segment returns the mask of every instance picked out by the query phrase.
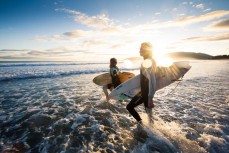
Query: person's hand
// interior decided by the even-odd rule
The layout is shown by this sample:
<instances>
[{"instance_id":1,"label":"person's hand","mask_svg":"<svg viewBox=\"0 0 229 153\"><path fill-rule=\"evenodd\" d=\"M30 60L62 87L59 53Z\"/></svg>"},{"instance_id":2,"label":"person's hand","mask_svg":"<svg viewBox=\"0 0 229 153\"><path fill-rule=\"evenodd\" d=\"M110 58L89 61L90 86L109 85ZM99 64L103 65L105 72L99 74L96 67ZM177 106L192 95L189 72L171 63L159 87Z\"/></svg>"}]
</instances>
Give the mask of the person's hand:
<instances>
[{"instance_id":1,"label":"person's hand","mask_svg":"<svg viewBox=\"0 0 229 153\"><path fill-rule=\"evenodd\" d=\"M150 97L148 97L148 107L150 108L154 108L154 106L153 99Z\"/></svg>"}]
</instances>

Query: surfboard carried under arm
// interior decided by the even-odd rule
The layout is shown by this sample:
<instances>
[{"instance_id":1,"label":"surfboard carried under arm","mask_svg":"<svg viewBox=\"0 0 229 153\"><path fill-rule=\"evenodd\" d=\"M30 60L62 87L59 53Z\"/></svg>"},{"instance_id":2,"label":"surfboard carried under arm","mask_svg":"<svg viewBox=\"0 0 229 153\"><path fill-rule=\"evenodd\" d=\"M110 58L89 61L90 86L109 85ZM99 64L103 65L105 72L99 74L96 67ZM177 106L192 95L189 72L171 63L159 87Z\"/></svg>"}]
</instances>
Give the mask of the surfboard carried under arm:
<instances>
[{"instance_id":1,"label":"surfboard carried under arm","mask_svg":"<svg viewBox=\"0 0 229 153\"><path fill-rule=\"evenodd\" d=\"M175 81L180 79L182 77L190 70L191 66L190 66L188 61L183 61L179 62L174 62L171 66L167 67L157 67L156 78L156 90L159 90L169 85ZM134 77L121 84L114 89L109 95L110 98L113 99L119 100L120 99L132 98L141 91L140 80L140 75L138 75Z\"/></svg>"},{"instance_id":2,"label":"surfboard carried under arm","mask_svg":"<svg viewBox=\"0 0 229 153\"><path fill-rule=\"evenodd\" d=\"M100 86L102 86L112 83L112 79L111 78L110 73L103 73L103 74L96 76L93 80L94 83ZM121 83L122 83L130 79L131 77L132 79L135 75L133 73L127 72L120 72L118 75L119 78Z\"/></svg>"}]
</instances>

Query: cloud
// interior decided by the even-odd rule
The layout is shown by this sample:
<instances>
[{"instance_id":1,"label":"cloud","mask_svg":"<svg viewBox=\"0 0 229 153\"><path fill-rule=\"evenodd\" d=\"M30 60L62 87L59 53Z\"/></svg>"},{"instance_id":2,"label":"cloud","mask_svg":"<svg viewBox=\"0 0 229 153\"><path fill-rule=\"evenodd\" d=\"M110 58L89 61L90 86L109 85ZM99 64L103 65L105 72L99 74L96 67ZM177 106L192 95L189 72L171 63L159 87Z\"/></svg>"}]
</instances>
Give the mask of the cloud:
<instances>
[{"instance_id":1,"label":"cloud","mask_svg":"<svg viewBox=\"0 0 229 153\"><path fill-rule=\"evenodd\" d=\"M161 13L160 12L156 12L156 13L153 14L155 15L160 15Z\"/></svg>"},{"instance_id":2,"label":"cloud","mask_svg":"<svg viewBox=\"0 0 229 153\"><path fill-rule=\"evenodd\" d=\"M130 29L136 29L134 30L135 32L137 28L139 31L143 31L147 29L149 30L165 28L173 27L182 26L188 25L201 22L214 20L225 16L229 15L229 11L219 10L217 11L210 12L199 16L190 16L184 17L169 21L161 22L151 23L147 23L135 26L134 26ZM180 14L183 15L185 14Z\"/></svg>"},{"instance_id":3,"label":"cloud","mask_svg":"<svg viewBox=\"0 0 229 153\"><path fill-rule=\"evenodd\" d=\"M115 34L122 33L123 29L121 27L115 26L111 26L113 27L106 27L99 29L91 31L87 30L80 30L80 29L68 32L63 33L62 36L75 39L80 38L78 39L83 38L85 38L90 37L90 38L94 36L99 36L101 37L107 35L108 33L110 37L111 35Z\"/></svg>"},{"instance_id":4,"label":"cloud","mask_svg":"<svg viewBox=\"0 0 229 153\"><path fill-rule=\"evenodd\" d=\"M83 46L87 46L88 48L94 46L106 45L108 43L106 41L96 40L88 40L90 41L85 41L83 44Z\"/></svg>"},{"instance_id":5,"label":"cloud","mask_svg":"<svg viewBox=\"0 0 229 153\"><path fill-rule=\"evenodd\" d=\"M65 40L66 38L65 39L63 34L54 34L56 35L46 36L48 35L40 36L36 36L31 40L38 42L61 42Z\"/></svg>"},{"instance_id":6,"label":"cloud","mask_svg":"<svg viewBox=\"0 0 229 153\"><path fill-rule=\"evenodd\" d=\"M89 16L83 13L76 11L68 9L55 9L58 11L63 11L74 15L74 19L75 21L87 26L87 27L98 28L103 28L108 27L112 25L113 25L113 21L109 19L108 15L104 13L102 13L96 16Z\"/></svg>"},{"instance_id":7,"label":"cloud","mask_svg":"<svg viewBox=\"0 0 229 153\"><path fill-rule=\"evenodd\" d=\"M216 41L229 40L229 34L221 34L219 35L211 36L207 36L193 37L188 38L184 39L181 40L184 41Z\"/></svg>"},{"instance_id":8,"label":"cloud","mask_svg":"<svg viewBox=\"0 0 229 153\"><path fill-rule=\"evenodd\" d=\"M115 49L119 49L123 47L124 46L120 44L117 44L113 45L109 48Z\"/></svg>"},{"instance_id":9,"label":"cloud","mask_svg":"<svg viewBox=\"0 0 229 153\"><path fill-rule=\"evenodd\" d=\"M83 13L76 11L68 9L56 9L59 11L63 11L74 15L74 20L88 27L103 29L109 29L109 28L114 30L115 29L117 30L114 25L114 24L113 20L109 19L108 15L107 15L103 13L99 15L93 16L89 16ZM210 12L210 13L199 16L191 16L183 18L180 18L174 21L177 23L189 23L205 21L210 20L221 17L227 15L228 15L228 11L216 11L214 12ZM68 32L64 33L64 35L72 37L81 37L85 36L85 32L84 31L76 30L77 31ZM204 8L204 4L197 4L199 5L194 5L198 8ZM156 15L158 15L161 13L157 12ZM205 11L209 11L209 8L208 10ZM187 3L185 2L184 2L185 4Z\"/></svg>"},{"instance_id":10,"label":"cloud","mask_svg":"<svg viewBox=\"0 0 229 153\"><path fill-rule=\"evenodd\" d=\"M77 50L77 51L73 49L68 49L65 47L55 47L57 48L52 48L44 50L40 50L26 49L21 50L11 49L2 49L1 52L2 50L1 54L5 56L12 55L13 53L15 57L42 57L40 56L45 57L63 55L65 55L69 53L79 53L84 51L80 50ZM1 57L3 57L2 55Z\"/></svg>"},{"instance_id":11,"label":"cloud","mask_svg":"<svg viewBox=\"0 0 229 153\"><path fill-rule=\"evenodd\" d=\"M54 53L59 52L72 52L73 50L67 48L62 46L59 47L47 49L44 51L51 52L56 52Z\"/></svg>"},{"instance_id":12,"label":"cloud","mask_svg":"<svg viewBox=\"0 0 229 153\"><path fill-rule=\"evenodd\" d=\"M113 51L118 44L123 44L125 41L125 45L118 47L122 50L125 50L125 46L135 43L135 44L139 42L139 37L141 40L145 40L154 36L156 37L160 31L158 29L174 27L177 27L190 24L206 21L213 20L228 15L229 11L222 10L206 13L202 15L198 16L192 16L184 17L174 20L162 22L156 21L158 22L150 22L144 23L137 25L133 25L115 24L112 19L109 19L107 15L101 16L102 15L89 16L83 13L77 11L66 9L62 9L58 11L63 11L69 13L73 15L75 20L80 23L86 25L87 27L83 29L77 29L72 31L68 31L63 33L50 36L46 36L36 37L38 40L56 42L60 43L67 46L71 43L71 48L73 48L72 52L79 50L95 50L93 51L108 50ZM71 50L68 51L62 48L62 54L66 54L66 52L70 52ZM61 54L61 48L56 54ZM95 22L101 22L100 24L94 23ZM34 52L33 54L38 54L38 52ZM56 49L52 52L54 52L58 49ZM50 50L45 51L51 51Z\"/></svg>"},{"instance_id":13,"label":"cloud","mask_svg":"<svg viewBox=\"0 0 229 153\"><path fill-rule=\"evenodd\" d=\"M78 29L73 31L69 31L61 34L57 34L50 36L37 36L33 39L34 41L43 42L63 42L78 41L88 39L93 39L98 37L102 38L103 37L110 36L108 37L122 35L127 31L119 26L112 26L110 27L105 27L100 29L88 30L84 30Z\"/></svg>"},{"instance_id":14,"label":"cloud","mask_svg":"<svg viewBox=\"0 0 229 153\"><path fill-rule=\"evenodd\" d=\"M229 19L222 19L224 20L217 21L206 27L208 28L205 29L210 30L229 30Z\"/></svg>"},{"instance_id":15,"label":"cloud","mask_svg":"<svg viewBox=\"0 0 229 153\"><path fill-rule=\"evenodd\" d=\"M41 52L37 50L27 49L23 49L19 50L15 49L2 49L2 50L6 51L2 53L2 56L0 56L0 59L7 60L22 60L20 59L33 60L30 58L35 57L39 57L43 54Z\"/></svg>"},{"instance_id":16,"label":"cloud","mask_svg":"<svg viewBox=\"0 0 229 153\"><path fill-rule=\"evenodd\" d=\"M203 15L197 16L190 16L182 18L177 19L173 22L180 24L190 24L199 22L208 21L223 17L224 16L229 15L229 11L219 10L220 11L215 11L207 13Z\"/></svg>"},{"instance_id":17,"label":"cloud","mask_svg":"<svg viewBox=\"0 0 229 153\"><path fill-rule=\"evenodd\" d=\"M22 56L20 57L12 55L8 55L10 56L0 56L0 59L9 60L19 60L19 59L23 60L28 59L26 57Z\"/></svg>"},{"instance_id":18,"label":"cloud","mask_svg":"<svg viewBox=\"0 0 229 153\"><path fill-rule=\"evenodd\" d=\"M72 32L67 32L63 33L64 36L77 38L84 37L88 36L91 32L89 31L81 30L77 29L79 30L70 31Z\"/></svg>"},{"instance_id":19,"label":"cloud","mask_svg":"<svg viewBox=\"0 0 229 153\"><path fill-rule=\"evenodd\" d=\"M28 55L37 56L41 56L46 55L46 53L41 51L31 50L33 51L30 51L26 54Z\"/></svg>"},{"instance_id":20,"label":"cloud","mask_svg":"<svg viewBox=\"0 0 229 153\"><path fill-rule=\"evenodd\" d=\"M37 55L42 53L40 53L41 51L29 49L19 49L21 50L17 49L3 49L1 50L0 51L3 53L1 54L6 54L11 53L17 55L23 55L31 53L33 53L30 55L35 54L33 55L37 54Z\"/></svg>"},{"instance_id":21,"label":"cloud","mask_svg":"<svg viewBox=\"0 0 229 153\"><path fill-rule=\"evenodd\" d=\"M28 51L28 49L1 49L0 51L3 52L17 52Z\"/></svg>"},{"instance_id":22,"label":"cloud","mask_svg":"<svg viewBox=\"0 0 229 153\"><path fill-rule=\"evenodd\" d=\"M203 12L207 12L211 10L211 8L210 8L203 10Z\"/></svg>"},{"instance_id":23,"label":"cloud","mask_svg":"<svg viewBox=\"0 0 229 153\"><path fill-rule=\"evenodd\" d=\"M179 14L177 15L179 16L185 16L185 14L183 13Z\"/></svg>"},{"instance_id":24,"label":"cloud","mask_svg":"<svg viewBox=\"0 0 229 153\"><path fill-rule=\"evenodd\" d=\"M203 4L198 4L194 6L199 9L204 9L205 5Z\"/></svg>"},{"instance_id":25,"label":"cloud","mask_svg":"<svg viewBox=\"0 0 229 153\"><path fill-rule=\"evenodd\" d=\"M109 19L107 15L103 14L98 15L94 16L89 16L83 13L76 11L68 9L58 9L58 11L63 11L74 15L74 19L78 22L85 25L89 28L93 28L94 29L87 30L83 30L79 29L72 31L66 32L61 34L53 35L48 37L46 36L37 37L33 40L53 42L71 42L69 41L75 42L84 41L87 39L113 39L113 38L117 40L121 38L129 38L134 36L132 35L152 35L155 31L155 29L159 29L164 28L180 26L211 20L222 17L229 14L229 11L217 11L198 16L193 16L183 17L175 20L162 22L155 22L145 23L138 25L118 25L114 24L113 20ZM185 14L181 14L179 15L183 15Z\"/></svg>"},{"instance_id":26,"label":"cloud","mask_svg":"<svg viewBox=\"0 0 229 153\"><path fill-rule=\"evenodd\" d=\"M186 5L189 3L187 2L183 2L180 4Z\"/></svg>"},{"instance_id":27,"label":"cloud","mask_svg":"<svg viewBox=\"0 0 229 153\"><path fill-rule=\"evenodd\" d=\"M124 29L118 26L113 26L111 27L106 27L100 30L100 32L105 33L113 34L112 33L114 34L117 33L122 33Z\"/></svg>"},{"instance_id":28,"label":"cloud","mask_svg":"<svg viewBox=\"0 0 229 153\"><path fill-rule=\"evenodd\" d=\"M69 41L67 42L72 41L76 41L74 40L85 38L91 35L92 32L90 31L82 30L78 29L76 30L67 32L60 34L56 34L49 36L37 36L31 40L33 40L39 42L55 42L59 43Z\"/></svg>"}]
</instances>

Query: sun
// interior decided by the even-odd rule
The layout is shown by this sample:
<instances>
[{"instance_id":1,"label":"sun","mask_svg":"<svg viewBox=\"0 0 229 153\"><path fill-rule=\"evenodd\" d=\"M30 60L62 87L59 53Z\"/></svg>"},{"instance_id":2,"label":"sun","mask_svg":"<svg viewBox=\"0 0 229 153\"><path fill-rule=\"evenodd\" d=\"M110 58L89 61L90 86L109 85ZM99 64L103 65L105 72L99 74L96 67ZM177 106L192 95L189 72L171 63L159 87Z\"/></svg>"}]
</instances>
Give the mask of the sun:
<instances>
[{"instance_id":1,"label":"sun","mask_svg":"<svg viewBox=\"0 0 229 153\"><path fill-rule=\"evenodd\" d=\"M142 58L138 57L131 57L133 58L128 58L123 60L122 65L125 68L138 68L141 64L146 68L150 67L152 64L151 60L143 60ZM164 55L159 55L152 57L155 59L157 67L158 66L160 66L167 67L172 65L174 61L173 59Z\"/></svg>"}]
</instances>

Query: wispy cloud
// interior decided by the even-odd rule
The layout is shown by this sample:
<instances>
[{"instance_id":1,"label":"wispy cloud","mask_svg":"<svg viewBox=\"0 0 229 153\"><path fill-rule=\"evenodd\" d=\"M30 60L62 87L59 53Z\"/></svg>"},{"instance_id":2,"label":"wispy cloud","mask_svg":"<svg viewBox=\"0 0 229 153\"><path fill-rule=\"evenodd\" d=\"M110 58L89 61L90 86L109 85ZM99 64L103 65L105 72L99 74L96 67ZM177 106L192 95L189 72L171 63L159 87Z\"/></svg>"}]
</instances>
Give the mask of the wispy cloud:
<instances>
[{"instance_id":1,"label":"wispy cloud","mask_svg":"<svg viewBox=\"0 0 229 153\"><path fill-rule=\"evenodd\" d=\"M103 33L116 34L114 33L118 34L116 33L122 33L124 29L120 26L111 26L113 27L109 27L103 28L99 31Z\"/></svg>"},{"instance_id":2,"label":"wispy cloud","mask_svg":"<svg viewBox=\"0 0 229 153\"><path fill-rule=\"evenodd\" d=\"M202 15L196 16L192 16L182 17L174 20L168 21L163 22L149 23L138 25L133 28L138 29L142 29L142 31L146 30L147 29L152 29L150 30L157 29L173 27L176 27L188 25L197 23L201 22L214 20L229 15L229 11L219 10L220 11L215 11L207 13Z\"/></svg>"},{"instance_id":3,"label":"wispy cloud","mask_svg":"<svg viewBox=\"0 0 229 153\"><path fill-rule=\"evenodd\" d=\"M63 34L56 34L54 35L50 35L52 36L46 35L40 36L36 36L32 39L31 40L38 42L59 42L66 41L65 35Z\"/></svg>"},{"instance_id":4,"label":"wispy cloud","mask_svg":"<svg viewBox=\"0 0 229 153\"><path fill-rule=\"evenodd\" d=\"M100 16L102 15L89 16L83 13L77 11L66 9L62 9L58 11L63 11L71 14L74 16L74 20L77 22L87 26L86 28L82 29L78 29L50 36L42 36L41 38L37 37L38 40L58 42L68 45L68 44L73 43L75 44L70 47L75 49L73 50L94 51L100 52L105 51L111 51L120 50L126 50L131 44L135 44L139 43L139 37L142 40L154 39L155 36L155 41L158 34L162 28L167 28L183 26L205 21L209 21L217 19L225 16L229 14L229 11L222 10L206 13L202 15L196 16L191 16L183 17L173 20L161 22L160 21L152 22L148 22L136 25L126 25L122 24L114 23L112 19L109 19L108 15ZM185 41L207 41L226 40L225 36L209 36L207 37L194 37L185 39ZM64 49L60 49L57 53L57 47L51 51L57 55L66 55L68 51ZM50 52L50 50L46 50L41 52L32 52L30 53L37 54L45 52ZM46 53L45 56L54 55L50 53ZM101 24L94 23L101 21Z\"/></svg>"},{"instance_id":5,"label":"wispy cloud","mask_svg":"<svg viewBox=\"0 0 229 153\"><path fill-rule=\"evenodd\" d=\"M208 21L220 18L224 16L229 15L229 11L219 10L221 11L215 11L207 13L203 15L197 16L190 16L182 18L176 19L175 22L181 24L190 24L199 22Z\"/></svg>"},{"instance_id":6,"label":"wispy cloud","mask_svg":"<svg viewBox=\"0 0 229 153\"><path fill-rule=\"evenodd\" d=\"M123 45L121 44L114 44L116 45L112 45L111 48L114 49L118 49L123 47Z\"/></svg>"},{"instance_id":7,"label":"wispy cloud","mask_svg":"<svg viewBox=\"0 0 229 153\"><path fill-rule=\"evenodd\" d=\"M211 8L210 8L203 10L203 12L206 12L211 11Z\"/></svg>"},{"instance_id":8,"label":"wispy cloud","mask_svg":"<svg viewBox=\"0 0 229 153\"><path fill-rule=\"evenodd\" d=\"M23 60L21 59L28 60L35 60L31 58L34 57L40 57L41 55L40 51L36 50L26 49L17 50L19 49L1 49L3 50L0 50L4 52L0 55L0 59L9 60Z\"/></svg>"},{"instance_id":9,"label":"wispy cloud","mask_svg":"<svg viewBox=\"0 0 229 153\"><path fill-rule=\"evenodd\" d=\"M0 59L9 60L26 60L29 58L22 56L9 55L7 56L0 56Z\"/></svg>"},{"instance_id":10,"label":"wispy cloud","mask_svg":"<svg viewBox=\"0 0 229 153\"><path fill-rule=\"evenodd\" d=\"M86 50L83 50L79 48L75 49L69 49L65 47L61 46L63 47L50 48L45 50L32 50L26 49L22 50L10 49L10 52L9 49L2 49L0 53L0 59L9 60L26 60L31 61L38 60L61 60L59 61L66 60L75 60L77 56L78 57L84 57L86 53L87 54L91 54L92 53Z\"/></svg>"},{"instance_id":11,"label":"wispy cloud","mask_svg":"<svg viewBox=\"0 0 229 153\"><path fill-rule=\"evenodd\" d=\"M151 23L145 23L138 25L133 26L123 27L123 25L116 25L112 20L108 18L108 16L104 14L102 15L92 16L88 16L80 12L74 11L75 10L63 9L58 9L72 14L78 19L76 21L89 27L94 27L99 28L96 34L109 33L109 35L116 33L122 33L135 29L139 28L143 30L148 29L151 27L151 29L158 28L164 28L173 26L177 26L190 24L217 19L223 17L227 15L229 15L229 11L221 10L211 12L198 16L189 16L180 18L170 21ZM77 31L67 32L63 35L68 36L76 38L77 37L82 37L90 33L82 30L75 30ZM95 33L95 30L93 30L93 33ZM203 6L199 4L200 5L199 7ZM181 14L182 16L185 14ZM96 22L100 22L99 24Z\"/></svg>"},{"instance_id":12,"label":"wispy cloud","mask_svg":"<svg viewBox=\"0 0 229 153\"><path fill-rule=\"evenodd\" d=\"M30 51L26 54L28 55L37 56L41 56L49 54L47 53L49 52L45 52L33 50L31 51Z\"/></svg>"},{"instance_id":13,"label":"wispy cloud","mask_svg":"<svg viewBox=\"0 0 229 153\"><path fill-rule=\"evenodd\" d=\"M84 46L90 47L95 46L105 45L109 42L106 41L98 40L88 40L84 42L83 45Z\"/></svg>"},{"instance_id":14,"label":"wispy cloud","mask_svg":"<svg viewBox=\"0 0 229 153\"><path fill-rule=\"evenodd\" d=\"M210 36L206 36L192 37L181 40L184 41L216 41L229 40L229 34L222 34L218 35Z\"/></svg>"},{"instance_id":15,"label":"wispy cloud","mask_svg":"<svg viewBox=\"0 0 229 153\"><path fill-rule=\"evenodd\" d=\"M0 52L17 52L28 51L28 49L1 49Z\"/></svg>"},{"instance_id":16,"label":"wispy cloud","mask_svg":"<svg viewBox=\"0 0 229 153\"><path fill-rule=\"evenodd\" d=\"M201 22L214 20L229 15L229 11L221 10L217 10L219 11L215 11L207 13L202 15L196 16L190 16L179 18L174 20L168 21L163 22L149 23L138 25L135 27L142 27L143 30L145 28L148 29L151 27L151 29L158 28L158 29L163 28L172 27L177 26L188 25Z\"/></svg>"},{"instance_id":17,"label":"wispy cloud","mask_svg":"<svg viewBox=\"0 0 229 153\"><path fill-rule=\"evenodd\" d=\"M224 20L217 21L208 26L206 26L208 27L204 29L211 30L229 30L229 19L222 19Z\"/></svg>"},{"instance_id":18,"label":"wispy cloud","mask_svg":"<svg viewBox=\"0 0 229 153\"><path fill-rule=\"evenodd\" d=\"M157 12L153 14L157 15L160 15L162 13L159 12Z\"/></svg>"},{"instance_id":19,"label":"wispy cloud","mask_svg":"<svg viewBox=\"0 0 229 153\"><path fill-rule=\"evenodd\" d=\"M51 52L61 52L59 53L63 52L61 53L72 52L77 52L75 50L71 49L61 46L60 47L52 48L45 50L45 51L53 53Z\"/></svg>"},{"instance_id":20,"label":"wispy cloud","mask_svg":"<svg viewBox=\"0 0 229 153\"><path fill-rule=\"evenodd\" d=\"M84 37L90 34L90 31L80 30L79 29L74 31L68 32L63 33L63 35L70 37L79 38L77 37L81 38L79 37Z\"/></svg>"},{"instance_id":21,"label":"wispy cloud","mask_svg":"<svg viewBox=\"0 0 229 153\"><path fill-rule=\"evenodd\" d=\"M58 11L63 11L74 15L74 19L75 21L80 23L89 27L98 28L103 28L111 26L113 23L113 21L109 19L108 15L104 13L102 13L96 16L89 16L83 13L76 11L68 9L55 9Z\"/></svg>"},{"instance_id":22,"label":"wispy cloud","mask_svg":"<svg viewBox=\"0 0 229 153\"><path fill-rule=\"evenodd\" d=\"M198 4L194 6L199 9L204 9L205 5L203 4Z\"/></svg>"},{"instance_id":23,"label":"wispy cloud","mask_svg":"<svg viewBox=\"0 0 229 153\"><path fill-rule=\"evenodd\" d=\"M186 5L189 3L187 2L183 2L180 4Z\"/></svg>"}]
</instances>

